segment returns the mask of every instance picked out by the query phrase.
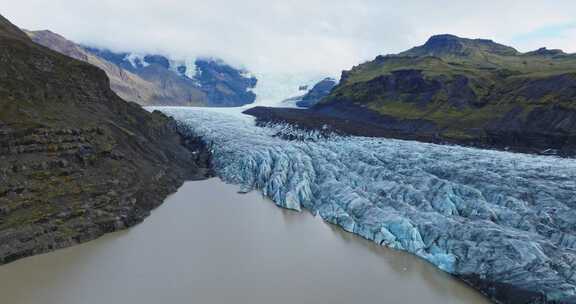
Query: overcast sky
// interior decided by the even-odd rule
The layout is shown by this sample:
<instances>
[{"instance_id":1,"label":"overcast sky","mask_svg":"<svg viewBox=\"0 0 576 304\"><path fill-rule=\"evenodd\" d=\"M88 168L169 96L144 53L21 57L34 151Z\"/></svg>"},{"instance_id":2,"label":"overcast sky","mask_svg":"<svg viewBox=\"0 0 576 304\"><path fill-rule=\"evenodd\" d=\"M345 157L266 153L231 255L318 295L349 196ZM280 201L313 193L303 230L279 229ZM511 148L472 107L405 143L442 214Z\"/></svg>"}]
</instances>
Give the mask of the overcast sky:
<instances>
[{"instance_id":1,"label":"overcast sky","mask_svg":"<svg viewBox=\"0 0 576 304\"><path fill-rule=\"evenodd\" d=\"M115 49L145 52L158 52L178 57L214 56L259 73L292 73L316 75L339 75L340 71L381 54L398 52L424 42L432 34L449 33L472 38L489 38L525 51L544 46L576 52L576 0L522 1L506 0L460 1L446 0L424 1L350 0L77 0L9 0L2 4L2 14L16 24L27 29L49 29L77 42Z\"/></svg>"}]
</instances>

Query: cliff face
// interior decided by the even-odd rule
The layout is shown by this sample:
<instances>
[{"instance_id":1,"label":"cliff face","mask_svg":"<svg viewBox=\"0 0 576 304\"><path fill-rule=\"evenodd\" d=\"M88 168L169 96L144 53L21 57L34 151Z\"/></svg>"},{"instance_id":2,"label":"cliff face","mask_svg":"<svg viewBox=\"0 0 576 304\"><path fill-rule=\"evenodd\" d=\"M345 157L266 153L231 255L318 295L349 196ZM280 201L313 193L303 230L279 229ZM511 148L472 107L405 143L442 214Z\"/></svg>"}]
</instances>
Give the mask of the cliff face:
<instances>
[{"instance_id":1,"label":"cliff face","mask_svg":"<svg viewBox=\"0 0 576 304\"><path fill-rule=\"evenodd\" d=\"M314 109L328 113L348 111L351 117L355 108L361 112L371 111L386 120L397 122L393 124L376 123L379 127L404 133L426 137L433 140L502 147L513 147L542 150L551 149L570 151L576 147L576 55L570 55L558 50L541 49L533 52L521 53L512 48L485 39L467 39L449 35L433 36L426 44L396 55L379 56L375 59L343 73L341 83ZM428 133L413 134L413 130L403 127L422 123L435 126L426 129Z\"/></svg>"},{"instance_id":2,"label":"cliff face","mask_svg":"<svg viewBox=\"0 0 576 304\"><path fill-rule=\"evenodd\" d=\"M256 86L256 78L244 76L245 72L233 68L222 62L214 60L197 60L191 67L182 62L178 63L164 56L158 55L147 55L140 57L130 53L118 53L79 45L51 31L26 31L32 40L37 43L67 56L95 65L105 71L109 78L112 90L118 94L123 99L136 102L142 105L202 106L237 106L252 103L256 96L250 90ZM195 78L196 69L201 72L202 77Z\"/></svg>"},{"instance_id":3,"label":"cliff face","mask_svg":"<svg viewBox=\"0 0 576 304\"><path fill-rule=\"evenodd\" d=\"M199 140L184 137L177 132L175 122L158 112L149 113L136 104L125 102L112 91L106 73L92 65L64 56L32 42L26 35L0 16L0 263L6 263L19 258L75 244L96 238L104 233L129 227L141 221L186 179L203 178L207 172L207 153Z\"/></svg>"}]
</instances>

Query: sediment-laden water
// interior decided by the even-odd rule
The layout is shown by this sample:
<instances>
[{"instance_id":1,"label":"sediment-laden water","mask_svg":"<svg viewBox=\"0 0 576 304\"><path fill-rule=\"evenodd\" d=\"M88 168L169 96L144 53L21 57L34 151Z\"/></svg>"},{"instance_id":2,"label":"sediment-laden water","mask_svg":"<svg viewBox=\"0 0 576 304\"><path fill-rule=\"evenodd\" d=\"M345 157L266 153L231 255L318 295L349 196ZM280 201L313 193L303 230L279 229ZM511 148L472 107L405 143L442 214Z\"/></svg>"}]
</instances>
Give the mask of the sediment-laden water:
<instances>
[{"instance_id":1,"label":"sediment-laden water","mask_svg":"<svg viewBox=\"0 0 576 304\"><path fill-rule=\"evenodd\" d=\"M31 257L0 267L0 303L21 304L96 304L109 303L166 304L185 303L221 304L225 303L258 304L329 303L333 304L362 303L430 303L435 304L486 303L482 296L432 265L414 256L387 248L359 238L306 213L299 213L278 208L255 192L238 195L238 187L225 184L216 178L205 181L187 183L143 223L125 232L115 233L89 243L43 255Z\"/></svg>"}]
</instances>

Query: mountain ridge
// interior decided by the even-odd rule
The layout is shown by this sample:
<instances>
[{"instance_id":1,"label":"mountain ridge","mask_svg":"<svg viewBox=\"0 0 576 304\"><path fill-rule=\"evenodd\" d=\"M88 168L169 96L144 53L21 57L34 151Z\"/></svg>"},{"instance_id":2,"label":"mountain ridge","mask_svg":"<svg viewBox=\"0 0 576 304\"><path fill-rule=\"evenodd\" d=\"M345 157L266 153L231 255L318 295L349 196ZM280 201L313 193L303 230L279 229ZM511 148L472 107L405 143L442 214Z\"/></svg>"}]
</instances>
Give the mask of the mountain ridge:
<instances>
[{"instance_id":1,"label":"mountain ridge","mask_svg":"<svg viewBox=\"0 0 576 304\"><path fill-rule=\"evenodd\" d=\"M191 73L186 65L171 66L175 63L166 56L154 54L146 54L139 57L129 52L115 52L77 44L56 33L48 30L40 31L26 31L33 41L65 55L97 66L105 71L111 80L111 88L124 99L136 102L144 106L155 105L190 106L238 106L254 102L256 97L252 90L256 85L257 81L255 77L245 77L245 72L231 67L225 63L214 59L197 59L191 68L204 70L207 75L217 75L207 81L190 77Z\"/></svg>"},{"instance_id":2,"label":"mountain ridge","mask_svg":"<svg viewBox=\"0 0 576 304\"><path fill-rule=\"evenodd\" d=\"M450 54L460 56L470 56L478 52L487 53L491 53L499 55L516 55L521 54L516 49L495 42L489 39L476 39L462 38L455 35L447 34L433 35L423 45L412 48L399 54L401 56L421 56L425 55L430 56L440 56Z\"/></svg>"},{"instance_id":3,"label":"mountain ridge","mask_svg":"<svg viewBox=\"0 0 576 304\"><path fill-rule=\"evenodd\" d=\"M540 49L532 52L521 53L512 48L484 39L468 39L450 35L439 35L432 37L423 45L398 54L381 55L372 60L342 72L340 83L324 98L309 111L298 114L286 112L286 121L296 121L311 127L317 123L304 122L308 114L317 121L323 117L355 135L383 136L414 139L442 143L451 143L537 153L552 150L564 155L576 154L576 56L557 50ZM282 111L261 109L252 113L264 120L283 119ZM334 122L339 119L355 122L356 127Z\"/></svg>"}]
</instances>

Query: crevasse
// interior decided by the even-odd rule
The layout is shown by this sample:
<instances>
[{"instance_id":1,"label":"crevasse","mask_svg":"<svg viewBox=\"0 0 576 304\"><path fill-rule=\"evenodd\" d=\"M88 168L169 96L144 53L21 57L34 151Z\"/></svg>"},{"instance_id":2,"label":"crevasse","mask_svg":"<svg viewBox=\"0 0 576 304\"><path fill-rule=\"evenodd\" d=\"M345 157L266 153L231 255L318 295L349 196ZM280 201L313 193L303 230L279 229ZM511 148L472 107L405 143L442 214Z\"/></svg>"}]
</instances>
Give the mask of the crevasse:
<instances>
[{"instance_id":1,"label":"crevasse","mask_svg":"<svg viewBox=\"0 0 576 304\"><path fill-rule=\"evenodd\" d=\"M223 181L240 185L244 191L258 190L282 207L298 210L306 209L327 221L380 244L417 254L447 272L463 276L475 275L488 281L510 284L516 287L541 292L553 300L576 294L576 160L438 145L399 140L334 136L326 138L317 133L300 131L285 125L256 126L251 118L241 115L208 110L177 108L157 108L178 120L185 131L201 137L211 146L213 169Z\"/></svg>"}]
</instances>

